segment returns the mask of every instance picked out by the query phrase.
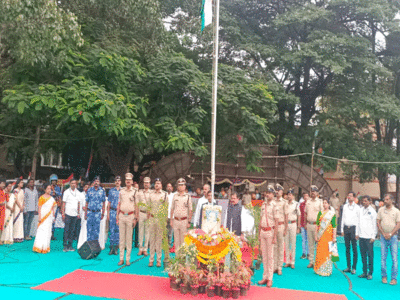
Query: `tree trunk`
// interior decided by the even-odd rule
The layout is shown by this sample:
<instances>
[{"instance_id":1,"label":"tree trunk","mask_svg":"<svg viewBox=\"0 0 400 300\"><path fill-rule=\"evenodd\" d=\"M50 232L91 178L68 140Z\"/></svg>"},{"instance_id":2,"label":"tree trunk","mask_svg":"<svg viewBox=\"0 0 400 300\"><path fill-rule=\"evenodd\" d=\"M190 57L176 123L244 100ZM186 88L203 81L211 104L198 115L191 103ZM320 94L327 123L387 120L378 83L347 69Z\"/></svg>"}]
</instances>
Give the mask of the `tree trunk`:
<instances>
[{"instance_id":1,"label":"tree trunk","mask_svg":"<svg viewBox=\"0 0 400 300\"><path fill-rule=\"evenodd\" d=\"M384 199L384 196L387 192L387 177L388 173L383 170L384 169L378 167L378 177L380 189L380 195L381 199Z\"/></svg>"},{"instance_id":2,"label":"tree trunk","mask_svg":"<svg viewBox=\"0 0 400 300\"><path fill-rule=\"evenodd\" d=\"M100 149L100 153L102 157L106 162L110 168L114 176L121 176L121 179L124 180L124 175L128 172L133 158L134 150L134 146L130 146L126 155L118 155L112 148L108 147L104 147Z\"/></svg>"},{"instance_id":3,"label":"tree trunk","mask_svg":"<svg viewBox=\"0 0 400 300\"><path fill-rule=\"evenodd\" d=\"M32 160L32 164L31 177L33 179L35 179L36 175L37 162L37 158L39 150L40 133L41 127L39 124L36 129L35 139L34 148L34 152Z\"/></svg>"}]
</instances>

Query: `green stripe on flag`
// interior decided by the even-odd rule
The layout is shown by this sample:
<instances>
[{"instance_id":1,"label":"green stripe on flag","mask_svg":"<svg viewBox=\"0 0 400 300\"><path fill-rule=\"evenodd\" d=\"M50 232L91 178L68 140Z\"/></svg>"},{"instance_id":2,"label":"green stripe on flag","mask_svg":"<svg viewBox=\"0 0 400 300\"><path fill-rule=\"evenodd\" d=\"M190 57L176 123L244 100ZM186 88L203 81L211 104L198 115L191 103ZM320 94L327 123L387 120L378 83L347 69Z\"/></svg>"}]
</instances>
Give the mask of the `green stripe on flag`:
<instances>
[{"instance_id":1,"label":"green stripe on flag","mask_svg":"<svg viewBox=\"0 0 400 300\"><path fill-rule=\"evenodd\" d=\"M204 11L205 5L205 0L202 0L201 18L201 31L203 31L205 27L205 9Z\"/></svg>"}]
</instances>

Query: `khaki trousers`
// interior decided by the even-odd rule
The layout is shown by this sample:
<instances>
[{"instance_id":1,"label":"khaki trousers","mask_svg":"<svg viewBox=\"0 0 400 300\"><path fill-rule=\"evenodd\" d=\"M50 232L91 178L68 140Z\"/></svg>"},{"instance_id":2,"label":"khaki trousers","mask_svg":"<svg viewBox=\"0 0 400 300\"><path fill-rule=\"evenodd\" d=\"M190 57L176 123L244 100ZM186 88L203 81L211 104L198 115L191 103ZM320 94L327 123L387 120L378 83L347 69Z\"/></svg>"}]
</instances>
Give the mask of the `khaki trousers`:
<instances>
[{"instance_id":1,"label":"khaki trousers","mask_svg":"<svg viewBox=\"0 0 400 300\"><path fill-rule=\"evenodd\" d=\"M286 260L286 264L290 264L294 266L295 264L296 243L297 226L296 222L294 223L288 224L288 230L287 234L285 238L285 244Z\"/></svg>"},{"instance_id":2,"label":"khaki trousers","mask_svg":"<svg viewBox=\"0 0 400 300\"><path fill-rule=\"evenodd\" d=\"M149 220L150 245L150 257L149 262L154 262L154 258L155 252L157 255L157 263L161 263L162 251L162 230L158 224L158 220L153 217L152 216Z\"/></svg>"},{"instance_id":3,"label":"khaki trousers","mask_svg":"<svg viewBox=\"0 0 400 300\"><path fill-rule=\"evenodd\" d=\"M267 231L261 230L260 232L261 246L260 244L261 249L263 264L264 271L263 274L263 280L271 280L271 282L273 278L274 264L274 245L272 244L274 231L273 230Z\"/></svg>"},{"instance_id":4,"label":"khaki trousers","mask_svg":"<svg viewBox=\"0 0 400 300\"><path fill-rule=\"evenodd\" d=\"M132 246L133 225L133 221L135 217L134 214L128 215L119 214L119 244L120 256L120 260L124 260L124 253L126 248L126 261L130 261Z\"/></svg>"},{"instance_id":5,"label":"khaki trousers","mask_svg":"<svg viewBox=\"0 0 400 300\"><path fill-rule=\"evenodd\" d=\"M175 246L175 253L184 242L184 238L188 230L187 226L188 222L188 220L187 219L179 221L175 219L174 218L173 225L174 236Z\"/></svg>"},{"instance_id":6,"label":"khaki trousers","mask_svg":"<svg viewBox=\"0 0 400 300\"><path fill-rule=\"evenodd\" d=\"M149 247L149 222L147 218L147 213L139 212L139 251L147 251ZM144 245L143 243L144 241Z\"/></svg>"},{"instance_id":7,"label":"khaki trousers","mask_svg":"<svg viewBox=\"0 0 400 300\"><path fill-rule=\"evenodd\" d=\"M274 270L282 270L283 263L284 259L284 238L283 234L284 234L285 225L283 223L282 225L278 225L277 230L277 240L275 245L274 246Z\"/></svg>"},{"instance_id":8,"label":"khaki trousers","mask_svg":"<svg viewBox=\"0 0 400 300\"><path fill-rule=\"evenodd\" d=\"M315 243L316 231L316 226L318 225L312 225L308 223L307 224L307 234L309 253L309 259L310 263L314 264L315 251L315 247L316 241Z\"/></svg>"}]
</instances>

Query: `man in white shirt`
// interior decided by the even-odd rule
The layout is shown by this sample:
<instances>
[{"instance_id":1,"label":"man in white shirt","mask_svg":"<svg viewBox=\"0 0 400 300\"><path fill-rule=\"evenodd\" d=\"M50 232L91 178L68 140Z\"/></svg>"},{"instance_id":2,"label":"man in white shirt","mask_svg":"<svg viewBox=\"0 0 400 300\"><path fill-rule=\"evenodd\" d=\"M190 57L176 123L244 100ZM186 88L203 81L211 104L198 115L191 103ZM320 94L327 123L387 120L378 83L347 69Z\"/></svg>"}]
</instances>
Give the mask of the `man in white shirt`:
<instances>
[{"instance_id":1,"label":"man in white shirt","mask_svg":"<svg viewBox=\"0 0 400 300\"><path fill-rule=\"evenodd\" d=\"M169 245L172 245L172 241L173 229L170 225L171 213L172 202L175 194L173 191L173 187L171 183L168 183L166 187L167 191L168 203L168 221L167 225L168 231L168 241Z\"/></svg>"},{"instance_id":2,"label":"man in white shirt","mask_svg":"<svg viewBox=\"0 0 400 300\"><path fill-rule=\"evenodd\" d=\"M356 268L358 256L357 249L357 245L356 234L358 231L359 222L360 206L355 203L355 198L356 194L353 192L349 192L348 197L348 203L345 204L343 208L341 227L341 233L344 237L346 250L347 268L342 271L347 272L351 272L353 275L356 274ZM351 265L350 242L353 252L353 265Z\"/></svg>"},{"instance_id":3,"label":"man in white shirt","mask_svg":"<svg viewBox=\"0 0 400 300\"><path fill-rule=\"evenodd\" d=\"M76 227L78 222L80 218L80 206L81 194L76 187L78 182L74 179L70 183L70 188L65 191L63 196L62 215L63 220L65 224L64 231L63 245L64 247L63 252L71 251L75 251L72 246L72 243L74 239Z\"/></svg>"},{"instance_id":4,"label":"man in white shirt","mask_svg":"<svg viewBox=\"0 0 400 300\"><path fill-rule=\"evenodd\" d=\"M210 185L206 184L203 187L203 197L202 197L198 200L195 212L194 219L194 226L198 228L199 228L200 224L200 212L203 205L204 204L208 202L207 197L208 191L210 191Z\"/></svg>"},{"instance_id":5,"label":"man in white shirt","mask_svg":"<svg viewBox=\"0 0 400 300\"><path fill-rule=\"evenodd\" d=\"M377 225L376 221L377 215L376 211L372 208L371 203L371 198L367 195L362 198L362 204L363 206L360 211L359 218L359 223L356 234L356 239L359 240L360 251L362 259L363 267L363 273L357 277L362 278L367 278L368 280L372 280L373 268L373 261L374 253L373 251L374 243L377 233Z\"/></svg>"}]
</instances>

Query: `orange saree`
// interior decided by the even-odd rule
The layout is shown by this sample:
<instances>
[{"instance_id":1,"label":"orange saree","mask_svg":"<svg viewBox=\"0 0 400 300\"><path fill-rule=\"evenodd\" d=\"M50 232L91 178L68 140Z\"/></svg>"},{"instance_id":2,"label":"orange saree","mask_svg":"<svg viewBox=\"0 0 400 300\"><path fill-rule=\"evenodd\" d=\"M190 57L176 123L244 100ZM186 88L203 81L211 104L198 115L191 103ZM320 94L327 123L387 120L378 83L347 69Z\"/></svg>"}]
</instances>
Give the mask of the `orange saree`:
<instances>
[{"instance_id":1,"label":"orange saree","mask_svg":"<svg viewBox=\"0 0 400 300\"><path fill-rule=\"evenodd\" d=\"M318 241L316 255L315 259L314 270L318 275L325 276L330 276L332 273L332 264L331 255L329 251L329 242L332 242L333 238L333 229L336 228L336 217L335 213L331 210L327 212L319 212L317 218L318 234L317 232Z\"/></svg>"}]
</instances>

